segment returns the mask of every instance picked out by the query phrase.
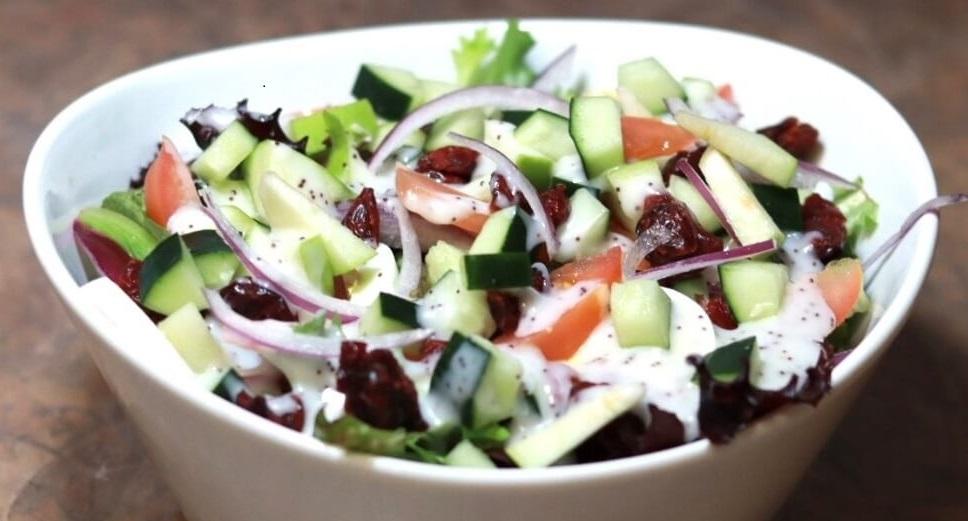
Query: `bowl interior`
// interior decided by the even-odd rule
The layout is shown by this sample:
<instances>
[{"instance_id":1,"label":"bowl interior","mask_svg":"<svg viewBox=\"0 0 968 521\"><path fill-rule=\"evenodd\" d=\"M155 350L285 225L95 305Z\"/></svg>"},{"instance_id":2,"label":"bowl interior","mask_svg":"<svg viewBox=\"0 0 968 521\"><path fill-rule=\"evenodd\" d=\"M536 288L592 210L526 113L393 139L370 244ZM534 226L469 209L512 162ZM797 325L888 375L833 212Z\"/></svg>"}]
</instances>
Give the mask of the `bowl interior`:
<instances>
[{"instance_id":1,"label":"bowl interior","mask_svg":"<svg viewBox=\"0 0 968 521\"><path fill-rule=\"evenodd\" d=\"M460 36L472 33L482 22L462 22L375 28L285 39L210 52L165 63L122 77L84 96L59 114L39 138L27 165L24 189L25 212L32 242L49 277L73 311L83 317L87 312L75 293L84 276L73 243L66 231L77 210L124 186L152 157L160 134L169 135L185 154L196 150L190 135L177 121L187 109L211 104L230 105L246 97L252 109L297 111L350 100L349 90L361 61L405 67L428 79L452 80L451 50ZM932 173L922 147L904 120L879 94L855 76L813 55L762 39L714 29L659 23L592 21L525 20L522 26L534 34L538 44L531 57L535 64L543 64L572 43L578 46L576 70L586 74L592 89L614 86L616 65L645 56L657 56L677 77L694 76L732 85L745 116L741 124L754 129L794 114L819 128L825 146L821 165L850 178L862 176L870 193L881 203L880 227L875 237L862 244L861 253L868 253L896 229L911 209L937 193ZM861 348L835 371L835 385L880 349L905 316L924 278L933 249L937 223L927 218L884 266L869 290L873 299L886 309ZM488 22L493 35L503 31L502 22Z\"/></svg>"}]
</instances>

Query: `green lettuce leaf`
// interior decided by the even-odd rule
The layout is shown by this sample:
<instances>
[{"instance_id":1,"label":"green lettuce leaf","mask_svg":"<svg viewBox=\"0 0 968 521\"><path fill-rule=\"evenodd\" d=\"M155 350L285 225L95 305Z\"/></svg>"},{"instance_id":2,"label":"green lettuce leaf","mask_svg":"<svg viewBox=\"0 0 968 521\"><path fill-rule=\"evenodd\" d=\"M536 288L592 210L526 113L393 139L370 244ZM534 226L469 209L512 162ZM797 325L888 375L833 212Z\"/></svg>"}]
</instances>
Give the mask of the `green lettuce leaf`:
<instances>
[{"instance_id":1,"label":"green lettuce leaf","mask_svg":"<svg viewBox=\"0 0 968 521\"><path fill-rule=\"evenodd\" d=\"M846 225L848 236L846 250L850 255L854 254L858 242L863 239L872 235L877 230L879 206L867 193L863 188L863 180L859 179L857 189L835 189L834 202L847 219Z\"/></svg>"},{"instance_id":2,"label":"green lettuce leaf","mask_svg":"<svg viewBox=\"0 0 968 521\"><path fill-rule=\"evenodd\" d=\"M487 33L486 29L482 28L475 32L471 38L461 37L459 41L459 48L451 52L457 71L457 82L462 85L470 85L475 74L487 58L497 47L495 42Z\"/></svg>"},{"instance_id":3,"label":"green lettuce leaf","mask_svg":"<svg viewBox=\"0 0 968 521\"><path fill-rule=\"evenodd\" d=\"M521 30L517 20L511 19L508 23L508 27L500 43L496 45L493 39L488 36L485 29L479 29L471 38L461 38L459 48L453 52L453 58L457 69L458 83L465 86L476 85L494 85L527 86L534 81L536 74L525 62L525 57L535 43L530 33Z\"/></svg>"},{"instance_id":4,"label":"green lettuce leaf","mask_svg":"<svg viewBox=\"0 0 968 521\"><path fill-rule=\"evenodd\" d=\"M110 193L102 202L101 207L105 209L114 211L123 215L134 221L143 227L157 239L164 239L170 234L163 228L150 219L146 214L143 189L132 189Z\"/></svg>"},{"instance_id":5,"label":"green lettuce leaf","mask_svg":"<svg viewBox=\"0 0 968 521\"><path fill-rule=\"evenodd\" d=\"M344 447L348 450L373 454L400 457L406 457L410 435L402 428L391 430L375 428L356 418L348 415L334 422L328 424L321 414L317 420L315 431L315 437L327 442Z\"/></svg>"}]
</instances>

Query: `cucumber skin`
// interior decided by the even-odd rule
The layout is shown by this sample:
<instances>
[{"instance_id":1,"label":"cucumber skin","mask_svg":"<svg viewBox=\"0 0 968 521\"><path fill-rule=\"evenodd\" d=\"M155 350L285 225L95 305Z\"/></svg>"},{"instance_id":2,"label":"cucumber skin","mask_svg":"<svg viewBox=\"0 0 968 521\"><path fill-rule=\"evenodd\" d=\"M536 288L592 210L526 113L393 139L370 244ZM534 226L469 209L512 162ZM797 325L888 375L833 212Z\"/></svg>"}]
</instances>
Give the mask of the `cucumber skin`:
<instances>
[{"instance_id":1,"label":"cucumber skin","mask_svg":"<svg viewBox=\"0 0 968 521\"><path fill-rule=\"evenodd\" d=\"M351 94L356 98L369 100L376 114L388 120L398 121L407 114L414 101L413 96L405 93L387 83L373 72L369 66L364 64L360 68L357 77L351 90Z\"/></svg>"},{"instance_id":2,"label":"cucumber skin","mask_svg":"<svg viewBox=\"0 0 968 521\"><path fill-rule=\"evenodd\" d=\"M464 256L464 267L469 289L475 290L482 289L498 289L528 287L532 284L531 263L529 255L523 252L468 255Z\"/></svg>"},{"instance_id":3,"label":"cucumber skin","mask_svg":"<svg viewBox=\"0 0 968 521\"><path fill-rule=\"evenodd\" d=\"M202 291L204 283L188 249L179 235L173 234L158 245L144 260L139 275L140 296L142 304L149 309L166 315L172 313L187 303L194 303L198 309L207 309L208 303ZM159 288L158 284L165 284L165 279L171 276L180 278L189 286L177 289L187 293L173 297L152 295L158 291L165 291L165 288Z\"/></svg>"},{"instance_id":4,"label":"cucumber skin","mask_svg":"<svg viewBox=\"0 0 968 521\"><path fill-rule=\"evenodd\" d=\"M786 188L770 185L751 184L751 188L757 199L781 230L794 231L803 231L802 207L800 203L798 190L794 188Z\"/></svg>"}]
</instances>

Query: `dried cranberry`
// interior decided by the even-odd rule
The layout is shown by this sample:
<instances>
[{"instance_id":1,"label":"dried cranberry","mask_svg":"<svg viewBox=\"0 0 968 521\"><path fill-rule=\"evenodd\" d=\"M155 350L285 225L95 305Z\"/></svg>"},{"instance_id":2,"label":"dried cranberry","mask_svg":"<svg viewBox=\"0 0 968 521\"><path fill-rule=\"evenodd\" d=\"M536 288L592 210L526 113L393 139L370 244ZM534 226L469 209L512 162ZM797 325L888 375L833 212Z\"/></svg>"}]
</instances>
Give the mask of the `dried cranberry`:
<instances>
[{"instance_id":1,"label":"dried cranberry","mask_svg":"<svg viewBox=\"0 0 968 521\"><path fill-rule=\"evenodd\" d=\"M814 127L791 116L772 126L761 128L757 132L766 136L792 155L799 159L804 159L810 156L817 150L819 143L819 133Z\"/></svg>"},{"instance_id":2,"label":"dried cranberry","mask_svg":"<svg viewBox=\"0 0 968 521\"><path fill-rule=\"evenodd\" d=\"M337 379L337 389L346 395L346 410L359 419L377 428L388 429L404 428L411 431L419 431L426 430L427 426L421 416L413 382L408 378L391 351L384 349L369 351L364 343L349 341L342 342Z\"/></svg>"},{"instance_id":3,"label":"dried cranberry","mask_svg":"<svg viewBox=\"0 0 968 521\"><path fill-rule=\"evenodd\" d=\"M446 146L432 151L421 157L417 164L416 171L429 174L434 179L447 183L465 183L469 181L477 163L478 153L471 149L459 146Z\"/></svg>"},{"instance_id":4,"label":"dried cranberry","mask_svg":"<svg viewBox=\"0 0 968 521\"><path fill-rule=\"evenodd\" d=\"M516 204L520 204L524 202L522 198L512 190L505 177L499 174L492 174L489 184L492 197L490 207L492 211L497 211L503 208ZM526 209L530 212L530 207Z\"/></svg>"},{"instance_id":5,"label":"dried cranberry","mask_svg":"<svg viewBox=\"0 0 968 521\"><path fill-rule=\"evenodd\" d=\"M642 454L646 451L644 441L646 429L644 421L637 415L630 413L625 413L604 426L575 449L575 457L581 463L588 463L622 458Z\"/></svg>"},{"instance_id":6,"label":"dried cranberry","mask_svg":"<svg viewBox=\"0 0 968 521\"><path fill-rule=\"evenodd\" d=\"M236 110L238 114L238 121L245 127L247 131L259 140L272 140L286 145L300 152L305 152L308 136L297 142L292 141L281 127L279 120L282 109L278 108L270 114L263 114L250 111L247 105L248 100L244 99L237 103Z\"/></svg>"},{"instance_id":7,"label":"dried cranberry","mask_svg":"<svg viewBox=\"0 0 968 521\"><path fill-rule=\"evenodd\" d=\"M590 388L601 385L602 384L586 381L575 375L570 376L571 387L569 393L569 397L573 399L574 398L583 391Z\"/></svg>"},{"instance_id":8,"label":"dried cranberry","mask_svg":"<svg viewBox=\"0 0 968 521\"><path fill-rule=\"evenodd\" d=\"M702 176L699 166L699 162L707 147L701 146L690 150L680 150L664 164L661 172L664 182L668 185L672 175L683 176L678 170L676 165L680 159L686 159Z\"/></svg>"},{"instance_id":9,"label":"dried cranberry","mask_svg":"<svg viewBox=\"0 0 968 521\"><path fill-rule=\"evenodd\" d=\"M350 296L348 288L344 277L340 275L338 276L334 276L333 281L333 297L344 300L349 300Z\"/></svg>"},{"instance_id":10,"label":"dried cranberry","mask_svg":"<svg viewBox=\"0 0 968 521\"><path fill-rule=\"evenodd\" d=\"M415 362L419 362L424 360L436 353L442 352L446 348L448 341L429 338L418 344L407 346L402 350L404 357L408 360Z\"/></svg>"},{"instance_id":11,"label":"dried cranberry","mask_svg":"<svg viewBox=\"0 0 968 521\"><path fill-rule=\"evenodd\" d=\"M820 260L826 263L842 255L843 249L847 238L846 219L842 212L831 202L816 194L812 194L805 201L802 207L802 216L805 230L811 232L817 232L821 234L812 241L814 252Z\"/></svg>"},{"instance_id":12,"label":"dried cranberry","mask_svg":"<svg viewBox=\"0 0 968 521\"><path fill-rule=\"evenodd\" d=\"M545 274L547 272L532 265L531 272L532 270L532 287L539 292L544 292L548 290L550 286L550 282Z\"/></svg>"},{"instance_id":13,"label":"dried cranberry","mask_svg":"<svg viewBox=\"0 0 968 521\"><path fill-rule=\"evenodd\" d=\"M249 277L237 279L220 290L220 295L235 312L252 320L261 320L272 319L291 322L297 321L298 317L292 312L282 297L277 293L254 281Z\"/></svg>"},{"instance_id":14,"label":"dried cranberry","mask_svg":"<svg viewBox=\"0 0 968 521\"><path fill-rule=\"evenodd\" d=\"M513 334L517 329L521 313L520 306L520 302L518 298L510 294L497 291L487 291L487 298L488 306L496 325L496 329L493 337L498 337L507 334Z\"/></svg>"},{"instance_id":15,"label":"dried cranberry","mask_svg":"<svg viewBox=\"0 0 968 521\"><path fill-rule=\"evenodd\" d=\"M560 184L556 185L540 193L539 196L542 207L549 219L556 228L562 224L567 219L570 214L570 202L564 185Z\"/></svg>"},{"instance_id":16,"label":"dried cranberry","mask_svg":"<svg viewBox=\"0 0 968 521\"><path fill-rule=\"evenodd\" d=\"M273 412L269 406L265 397L261 395L257 396L253 396L248 390L242 390L235 398L236 405L257 415L293 430L300 431L303 427L305 419L305 413L303 409L302 403L295 395L290 398L295 401L296 406L294 411L289 412L279 415Z\"/></svg>"},{"instance_id":17,"label":"dried cranberry","mask_svg":"<svg viewBox=\"0 0 968 521\"><path fill-rule=\"evenodd\" d=\"M653 227L661 227L671 234L671 238L648 254L646 258L653 267L693 256L723 250L723 240L702 228L685 205L668 194L659 194L646 197L643 206L643 214L636 228L636 233L640 235Z\"/></svg>"},{"instance_id":18,"label":"dried cranberry","mask_svg":"<svg viewBox=\"0 0 968 521\"><path fill-rule=\"evenodd\" d=\"M713 324L721 328L730 330L738 328L738 323L729 306L721 289L717 286L712 286L709 293L710 294L700 297L699 302L709 316Z\"/></svg>"},{"instance_id":19,"label":"dried cranberry","mask_svg":"<svg viewBox=\"0 0 968 521\"><path fill-rule=\"evenodd\" d=\"M380 217L374 192L372 188L364 188L361 192L352 202L341 223L348 228L358 237L364 240L379 241L380 223Z\"/></svg>"}]
</instances>

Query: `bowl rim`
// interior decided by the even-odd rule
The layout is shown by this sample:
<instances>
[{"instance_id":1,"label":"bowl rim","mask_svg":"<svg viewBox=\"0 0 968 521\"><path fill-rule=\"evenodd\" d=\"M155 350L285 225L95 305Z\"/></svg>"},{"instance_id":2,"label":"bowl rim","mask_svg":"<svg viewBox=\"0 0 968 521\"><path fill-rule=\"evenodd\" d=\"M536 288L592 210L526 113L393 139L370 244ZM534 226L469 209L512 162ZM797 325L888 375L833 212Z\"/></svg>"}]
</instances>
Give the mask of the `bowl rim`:
<instances>
[{"instance_id":1,"label":"bowl rim","mask_svg":"<svg viewBox=\"0 0 968 521\"><path fill-rule=\"evenodd\" d=\"M388 476L432 482L480 486L489 485L552 484L658 470L713 455L717 450L708 440L702 439L653 453L603 462L536 469L470 469L434 465L388 457L354 453L260 419L200 388L186 388L172 383L138 361L122 344L120 337L96 314L82 304L80 289L57 252L44 209L41 174L55 138L91 105L149 76L187 65L196 60L217 58L221 54L245 52L263 46L290 45L303 41L321 39L337 34L363 37L371 33L419 27L429 29L479 26L500 23L503 19L462 19L447 21L372 25L261 40L180 56L127 73L90 90L73 101L50 121L34 143L25 166L22 197L24 216L31 245L47 277L68 309L104 344L126 360L140 375L197 410L270 443L320 461L374 470ZM885 349L908 315L927 274L934 252L938 230L937 217L930 217L919 224L914 232L914 250L907 271L894 299L887 305L877 323L852 353L832 373L833 390L855 379ZM632 25L653 28L669 28L703 32L733 39L744 39L755 45L771 47L820 62L864 86L899 123L918 166L916 171L924 174L925 179L919 181L919 200L937 195L936 180L923 146L907 122L895 107L868 83L850 71L833 62L809 52L765 37L717 27L659 21L598 18L521 18L522 24L534 26ZM741 433L734 444L772 427L782 418L793 419L810 413L811 407L793 405L756 422L754 427Z\"/></svg>"}]
</instances>

